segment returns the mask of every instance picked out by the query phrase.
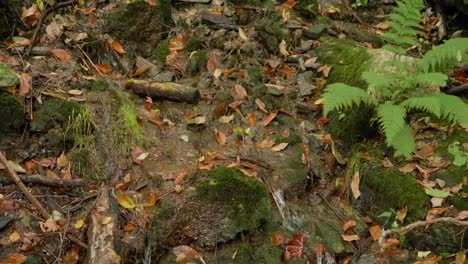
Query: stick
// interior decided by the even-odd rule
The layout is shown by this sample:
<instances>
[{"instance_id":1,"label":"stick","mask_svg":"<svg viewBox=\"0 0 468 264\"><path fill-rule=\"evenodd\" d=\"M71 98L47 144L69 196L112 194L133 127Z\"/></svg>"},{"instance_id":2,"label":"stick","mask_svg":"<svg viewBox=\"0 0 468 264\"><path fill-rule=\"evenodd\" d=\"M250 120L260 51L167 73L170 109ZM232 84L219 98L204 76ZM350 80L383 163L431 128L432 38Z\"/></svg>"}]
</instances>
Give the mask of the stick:
<instances>
[{"instance_id":1,"label":"stick","mask_svg":"<svg viewBox=\"0 0 468 264\"><path fill-rule=\"evenodd\" d=\"M3 154L4 153L0 152L0 162L2 163L9 173L9 174L13 180L16 184L29 200L40 212L44 219L48 219L49 215L47 211L43 206L28 190L20 178L16 173L9 165L7 160Z\"/></svg>"},{"instance_id":2,"label":"stick","mask_svg":"<svg viewBox=\"0 0 468 264\"><path fill-rule=\"evenodd\" d=\"M131 79L127 81L126 87L130 88L138 95L142 97L149 96L153 98L161 98L171 100L179 101L183 101L191 103L197 103L200 97L200 94L197 88L171 82L154 82L143 80L139 80Z\"/></svg>"},{"instance_id":3,"label":"stick","mask_svg":"<svg viewBox=\"0 0 468 264\"><path fill-rule=\"evenodd\" d=\"M447 223L452 223L459 226L468 227L468 221L464 221L458 218L448 217L442 217L431 220L423 221L417 221L395 230L385 230L382 234L381 240L383 241L384 238L389 235L394 234L403 234L408 232L414 229L438 223L446 222Z\"/></svg>"},{"instance_id":4,"label":"stick","mask_svg":"<svg viewBox=\"0 0 468 264\"><path fill-rule=\"evenodd\" d=\"M54 187L77 187L86 185L86 183L81 179L54 179L39 175L31 175L25 174L27 175L18 175L18 176L23 183L30 183L37 184ZM0 177L0 184L9 184L16 183L12 178L2 177Z\"/></svg>"}]
</instances>

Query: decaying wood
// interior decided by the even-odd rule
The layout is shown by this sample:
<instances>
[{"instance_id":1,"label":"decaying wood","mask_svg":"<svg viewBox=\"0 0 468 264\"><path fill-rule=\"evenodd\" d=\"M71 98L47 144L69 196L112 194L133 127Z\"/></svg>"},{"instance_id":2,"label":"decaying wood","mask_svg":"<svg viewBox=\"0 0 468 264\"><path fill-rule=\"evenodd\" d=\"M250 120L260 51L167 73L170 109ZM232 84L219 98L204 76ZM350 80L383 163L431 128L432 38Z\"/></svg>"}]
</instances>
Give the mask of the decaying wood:
<instances>
[{"instance_id":1,"label":"decaying wood","mask_svg":"<svg viewBox=\"0 0 468 264\"><path fill-rule=\"evenodd\" d=\"M45 219L49 218L49 214L42 204L32 195L24 184L21 179L17 174L9 165L7 160L3 154L4 153L0 152L0 161L7 170L12 179L28 199L39 211L44 219Z\"/></svg>"},{"instance_id":2,"label":"decaying wood","mask_svg":"<svg viewBox=\"0 0 468 264\"><path fill-rule=\"evenodd\" d=\"M88 247L86 263L101 264L116 264L121 262L121 258L116 252L114 248L114 238L115 240L114 226L117 220L113 216L110 203L110 193L107 186L103 185L102 190L97 199L96 205L92 210L90 216L88 232Z\"/></svg>"},{"instance_id":3,"label":"decaying wood","mask_svg":"<svg viewBox=\"0 0 468 264\"><path fill-rule=\"evenodd\" d=\"M178 101L183 101L191 103L195 103L199 101L200 95L199 91L197 88L180 84L169 82L152 82L144 80L139 80L131 79L126 84L127 88L131 88L137 95L144 97L148 96L154 98L159 98Z\"/></svg>"},{"instance_id":4,"label":"decaying wood","mask_svg":"<svg viewBox=\"0 0 468 264\"><path fill-rule=\"evenodd\" d=\"M81 179L54 179L39 175L18 175L18 176L23 183L28 183L37 184L54 187L77 187L86 185L86 183ZM6 177L0 177L0 184L12 184L16 182L11 178L7 177Z\"/></svg>"}]
</instances>

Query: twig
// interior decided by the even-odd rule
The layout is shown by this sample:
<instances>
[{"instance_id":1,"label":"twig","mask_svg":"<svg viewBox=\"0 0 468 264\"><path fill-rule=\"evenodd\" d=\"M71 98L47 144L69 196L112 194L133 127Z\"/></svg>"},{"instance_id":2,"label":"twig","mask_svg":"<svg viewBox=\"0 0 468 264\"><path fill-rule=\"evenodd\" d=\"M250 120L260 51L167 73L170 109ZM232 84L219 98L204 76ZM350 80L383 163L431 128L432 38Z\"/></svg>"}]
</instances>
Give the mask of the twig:
<instances>
[{"instance_id":1,"label":"twig","mask_svg":"<svg viewBox=\"0 0 468 264\"><path fill-rule=\"evenodd\" d=\"M28 47L25 54L25 57L28 57L31 51L34 46L34 43L40 28L43 21L49 14L55 10L72 4L75 3L75 0L71 0L67 1L58 3L55 5L47 8L43 14L41 16L31 39L31 43Z\"/></svg>"},{"instance_id":2,"label":"twig","mask_svg":"<svg viewBox=\"0 0 468 264\"><path fill-rule=\"evenodd\" d=\"M103 75L103 74L90 58L84 50L78 45L76 45L78 48L88 60L90 63L96 70L102 77Z\"/></svg>"},{"instance_id":3,"label":"twig","mask_svg":"<svg viewBox=\"0 0 468 264\"><path fill-rule=\"evenodd\" d=\"M382 235L378 243L382 243L385 238L386 237L393 234L403 234L417 228L424 227L434 224L439 223L451 223L459 226L468 227L468 221L464 221L459 218L449 217L442 217L431 220L423 221L417 221L413 223L407 225L398 229L392 230L386 230L382 232Z\"/></svg>"},{"instance_id":4,"label":"twig","mask_svg":"<svg viewBox=\"0 0 468 264\"><path fill-rule=\"evenodd\" d=\"M18 176L23 183L30 183L37 184L54 187L78 187L86 185L86 183L81 179L54 179L39 175L31 175L25 174L27 175L18 175ZM12 178L2 177L0 177L0 184L9 184L16 183Z\"/></svg>"},{"instance_id":5,"label":"twig","mask_svg":"<svg viewBox=\"0 0 468 264\"><path fill-rule=\"evenodd\" d=\"M283 211L275 195L275 191L271 186L269 183L265 182L269 188L271 194L275 202L275 204L276 204L283 221L284 222L286 222L286 219Z\"/></svg>"},{"instance_id":6,"label":"twig","mask_svg":"<svg viewBox=\"0 0 468 264\"><path fill-rule=\"evenodd\" d=\"M2 163L9 173L9 174L13 180L16 184L29 200L40 212L42 216L46 219L49 217L49 213L47 211L39 201L31 194L15 171L10 167L7 160L3 154L4 153L0 152L0 162Z\"/></svg>"}]
</instances>

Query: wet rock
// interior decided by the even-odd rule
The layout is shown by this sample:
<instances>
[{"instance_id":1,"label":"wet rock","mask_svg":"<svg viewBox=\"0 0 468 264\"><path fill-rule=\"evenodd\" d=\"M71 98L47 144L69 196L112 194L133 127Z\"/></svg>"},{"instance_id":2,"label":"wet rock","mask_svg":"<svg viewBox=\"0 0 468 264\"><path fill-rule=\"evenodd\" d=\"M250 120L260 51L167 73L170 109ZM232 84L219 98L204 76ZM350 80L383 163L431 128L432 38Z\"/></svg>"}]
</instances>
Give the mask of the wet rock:
<instances>
[{"instance_id":1,"label":"wet rock","mask_svg":"<svg viewBox=\"0 0 468 264\"><path fill-rule=\"evenodd\" d=\"M327 30L327 26L323 24L319 24L315 25L312 25L308 27L310 28L304 31L304 36L310 39L316 40L320 38L326 31Z\"/></svg>"},{"instance_id":2,"label":"wet rock","mask_svg":"<svg viewBox=\"0 0 468 264\"><path fill-rule=\"evenodd\" d=\"M19 79L15 72L11 69L5 64L0 62L0 88L2 87L6 87L15 86L19 83Z\"/></svg>"}]
</instances>

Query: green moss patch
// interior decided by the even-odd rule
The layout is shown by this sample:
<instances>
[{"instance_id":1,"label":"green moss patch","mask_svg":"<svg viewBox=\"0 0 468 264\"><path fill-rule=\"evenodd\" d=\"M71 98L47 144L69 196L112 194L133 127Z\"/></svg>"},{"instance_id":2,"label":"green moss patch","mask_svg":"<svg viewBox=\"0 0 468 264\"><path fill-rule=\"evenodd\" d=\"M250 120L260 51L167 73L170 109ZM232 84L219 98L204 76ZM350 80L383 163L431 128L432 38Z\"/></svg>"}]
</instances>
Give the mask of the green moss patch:
<instances>
[{"instance_id":1,"label":"green moss patch","mask_svg":"<svg viewBox=\"0 0 468 264\"><path fill-rule=\"evenodd\" d=\"M0 119L2 124L0 125L0 134L2 134L1 132L5 132L10 130L14 130L19 128L25 124L24 112L22 104L13 96L4 93L0 93Z\"/></svg>"},{"instance_id":2,"label":"green moss patch","mask_svg":"<svg viewBox=\"0 0 468 264\"><path fill-rule=\"evenodd\" d=\"M32 131L39 132L43 132L48 130L52 128L63 128L68 122L73 115L80 112L80 107L77 103L51 98L45 101L39 108L36 112L34 118L30 123Z\"/></svg>"}]
</instances>

